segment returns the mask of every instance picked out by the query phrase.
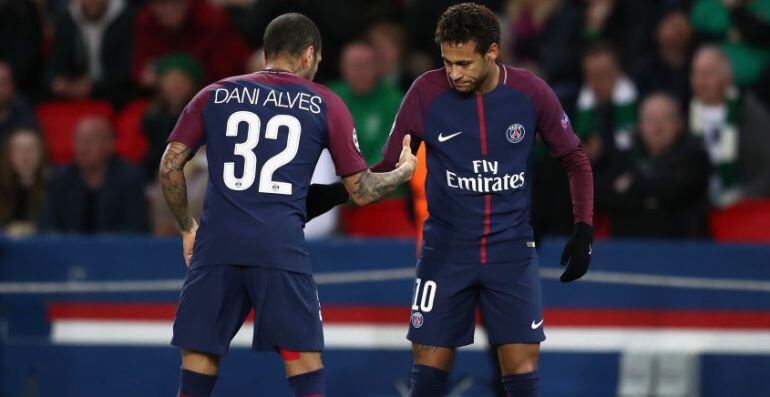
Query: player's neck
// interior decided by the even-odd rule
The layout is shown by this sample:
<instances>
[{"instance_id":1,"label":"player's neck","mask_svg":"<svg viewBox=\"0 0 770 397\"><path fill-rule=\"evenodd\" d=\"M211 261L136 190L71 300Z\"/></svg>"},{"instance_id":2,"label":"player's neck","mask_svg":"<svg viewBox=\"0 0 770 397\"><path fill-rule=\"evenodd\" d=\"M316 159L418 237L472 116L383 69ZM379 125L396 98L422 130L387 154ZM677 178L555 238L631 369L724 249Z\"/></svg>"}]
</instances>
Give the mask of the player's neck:
<instances>
[{"instance_id":1,"label":"player's neck","mask_svg":"<svg viewBox=\"0 0 770 397\"><path fill-rule=\"evenodd\" d=\"M485 94L491 91L498 85L500 77L500 69L496 62L490 66L491 68L485 80L475 91L478 94Z\"/></svg>"},{"instance_id":2,"label":"player's neck","mask_svg":"<svg viewBox=\"0 0 770 397\"><path fill-rule=\"evenodd\" d=\"M266 62L264 70L282 72L290 73L302 77L304 77L301 72L301 69L297 63L281 58L275 58L277 59L272 59Z\"/></svg>"}]
</instances>

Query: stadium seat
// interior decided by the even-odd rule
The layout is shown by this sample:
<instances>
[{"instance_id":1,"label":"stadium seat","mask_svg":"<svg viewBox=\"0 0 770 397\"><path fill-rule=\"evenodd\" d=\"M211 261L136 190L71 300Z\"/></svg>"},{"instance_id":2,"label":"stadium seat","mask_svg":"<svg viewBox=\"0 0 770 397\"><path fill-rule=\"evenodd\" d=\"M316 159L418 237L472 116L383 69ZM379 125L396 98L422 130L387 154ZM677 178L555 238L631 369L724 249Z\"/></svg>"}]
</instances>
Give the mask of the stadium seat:
<instances>
[{"instance_id":1,"label":"stadium seat","mask_svg":"<svg viewBox=\"0 0 770 397\"><path fill-rule=\"evenodd\" d=\"M140 99L132 102L126 106L116 119L116 128L117 132L116 143L116 151L122 157L133 163L137 164L141 162L147 148L147 141L145 136L142 131L142 118L144 113L150 104L150 100Z\"/></svg>"},{"instance_id":2,"label":"stadium seat","mask_svg":"<svg viewBox=\"0 0 770 397\"><path fill-rule=\"evenodd\" d=\"M729 207L718 211L713 211L710 215L710 223L712 235L716 241L724 242L770 243L770 206L770 200L755 200L745 200Z\"/></svg>"},{"instance_id":3,"label":"stadium seat","mask_svg":"<svg viewBox=\"0 0 770 397\"><path fill-rule=\"evenodd\" d=\"M108 102L100 101L54 101L40 104L35 111L40 122L46 140L46 144L50 154L52 163L56 165L62 165L72 160L73 154L73 146L74 128L81 118L91 115L100 115L112 120L114 115L113 109Z\"/></svg>"},{"instance_id":4,"label":"stadium seat","mask_svg":"<svg viewBox=\"0 0 770 397\"><path fill-rule=\"evenodd\" d=\"M403 199L396 198L394 199L386 199L376 203L364 207L344 206L341 212L341 220L345 230L348 235L359 237L416 237L416 229L409 217L406 204Z\"/></svg>"}]
</instances>

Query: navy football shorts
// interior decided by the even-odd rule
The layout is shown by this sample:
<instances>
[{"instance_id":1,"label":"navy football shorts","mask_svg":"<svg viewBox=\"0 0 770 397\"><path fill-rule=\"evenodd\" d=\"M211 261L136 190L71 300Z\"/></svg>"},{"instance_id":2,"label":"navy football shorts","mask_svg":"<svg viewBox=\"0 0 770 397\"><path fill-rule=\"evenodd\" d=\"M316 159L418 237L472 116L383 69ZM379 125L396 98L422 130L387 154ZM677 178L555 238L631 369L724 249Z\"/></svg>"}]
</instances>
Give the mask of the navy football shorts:
<instances>
[{"instance_id":1,"label":"navy football shorts","mask_svg":"<svg viewBox=\"0 0 770 397\"><path fill-rule=\"evenodd\" d=\"M417 265L415 288L412 300L412 314L407 338L415 343L433 346L455 348L472 344L474 337L476 308L480 307L483 320L490 344L497 345L516 343L538 343L545 340L542 309L542 296L537 259L528 257L509 263L495 263L483 264L475 263L457 264L420 260Z\"/></svg>"},{"instance_id":2,"label":"navy football shorts","mask_svg":"<svg viewBox=\"0 0 770 397\"><path fill-rule=\"evenodd\" d=\"M310 274L261 267L216 265L193 268L188 271L181 294L173 329L172 346L223 356L228 350L231 341L253 308L254 312L254 330L252 344L254 350L275 350L279 348L297 352L322 351L324 345L319 301L315 282Z\"/></svg>"}]
</instances>

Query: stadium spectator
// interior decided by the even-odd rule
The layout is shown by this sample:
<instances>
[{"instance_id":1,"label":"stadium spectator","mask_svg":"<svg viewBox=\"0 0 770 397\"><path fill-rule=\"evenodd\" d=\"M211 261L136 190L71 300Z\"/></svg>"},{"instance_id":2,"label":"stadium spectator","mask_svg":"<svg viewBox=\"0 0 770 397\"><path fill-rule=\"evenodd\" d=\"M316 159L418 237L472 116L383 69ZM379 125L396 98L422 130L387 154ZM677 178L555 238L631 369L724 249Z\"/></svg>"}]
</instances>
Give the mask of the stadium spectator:
<instances>
[{"instance_id":1,"label":"stadium spectator","mask_svg":"<svg viewBox=\"0 0 770 397\"><path fill-rule=\"evenodd\" d=\"M506 13L510 26L511 45L509 49L513 63L537 73L542 74L540 62L541 56L545 51L540 40L552 15L556 11L560 4L559 0L515 0L507 2Z\"/></svg>"},{"instance_id":2,"label":"stadium spectator","mask_svg":"<svg viewBox=\"0 0 770 397\"><path fill-rule=\"evenodd\" d=\"M15 82L20 91L31 97L38 91L41 76L43 33L40 15L36 6L31 0L13 0L11 1L0 1L0 62L6 62L11 68L15 77Z\"/></svg>"},{"instance_id":3,"label":"stadium spectator","mask_svg":"<svg viewBox=\"0 0 770 397\"><path fill-rule=\"evenodd\" d=\"M0 215L0 225L7 234L13 236L22 236L34 233L37 220L45 195L47 179L48 164L42 136L34 130L22 128L12 131L3 145L3 155L0 159Z\"/></svg>"},{"instance_id":4,"label":"stadium spectator","mask_svg":"<svg viewBox=\"0 0 770 397\"><path fill-rule=\"evenodd\" d=\"M403 90L408 89L412 81L406 76L403 63L405 52L405 45L406 39L404 29L398 24L391 22L380 22L371 26L367 32L367 39L376 53L378 73L384 81Z\"/></svg>"},{"instance_id":5,"label":"stadium spectator","mask_svg":"<svg viewBox=\"0 0 770 397\"><path fill-rule=\"evenodd\" d=\"M652 48L654 44L652 40L656 7L662 1L612 0L585 0L583 14L583 32L582 36L588 43L609 42L619 50L619 58L623 67L634 63L639 55Z\"/></svg>"},{"instance_id":6,"label":"stadium spectator","mask_svg":"<svg viewBox=\"0 0 770 397\"><path fill-rule=\"evenodd\" d=\"M234 29L246 42L251 47L256 47L261 45L262 35L267 22L263 22L266 13L269 13L265 6L265 1L251 0L208 0L208 3L223 10L228 16Z\"/></svg>"},{"instance_id":7,"label":"stadium spectator","mask_svg":"<svg viewBox=\"0 0 770 397\"><path fill-rule=\"evenodd\" d=\"M578 3L571 1L559 1L558 7L552 10L551 15L543 21L542 30L539 35L538 62L542 70L543 76L554 88L555 92L563 102L568 98L570 103L564 105L570 109L575 100L581 79L581 69L580 63L582 48L582 26L581 13ZM539 9L545 5L538 5ZM514 43L518 39L514 37Z\"/></svg>"},{"instance_id":8,"label":"stadium spectator","mask_svg":"<svg viewBox=\"0 0 770 397\"><path fill-rule=\"evenodd\" d=\"M167 54L181 52L187 53L203 65L205 82L212 82L229 75L238 74L244 71L250 51L243 40L235 34L225 13L202 0L150 0L147 5L139 14L135 29L135 41L132 62L132 74L135 81L145 88L154 88L157 82L155 62Z\"/></svg>"},{"instance_id":9,"label":"stadium spectator","mask_svg":"<svg viewBox=\"0 0 770 397\"><path fill-rule=\"evenodd\" d=\"M740 87L746 87L756 81L763 68L770 63L770 1L762 0L695 0L690 13L691 20L699 42L710 42L717 43L729 60L733 69L734 81Z\"/></svg>"},{"instance_id":10,"label":"stadium spectator","mask_svg":"<svg viewBox=\"0 0 770 397\"><path fill-rule=\"evenodd\" d=\"M609 45L598 44L588 48L583 57L584 85L581 89L578 98L574 129L584 142L586 153L596 168L601 168L604 159L616 150L627 150L631 144L630 138L636 122L637 90L632 81L624 73L614 51Z\"/></svg>"},{"instance_id":11,"label":"stadium spectator","mask_svg":"<svg viewBox=\"0 0 770 397\"><path fill-rule=\"evenodd\" d=\"M429 70L441 66L440 54L435 51L434 32L435 24L425 21L436 21L443 12L451 5L463 2L462 0L435 0L433 1L418 1L406 2L404 10L404 22L409 42L409 52L406 58L406 70L410 80L414 79Z\"/></svg>"},{"instance_id":12,"label":"stadium spectator","mask_svg":"<svg viewBox=\"0 0 770 397\"><path fill-rule=\"evenodd\" d=\"M68 8L59 15L56 25L47 72L47 80L48 88L54 97L66 99L96 98L110 100L115 106L121 106L131 94L131 82L130 71L131 47L135 14L125 0L72 0Z\"/></svg>"},{"instance_id":13,"label":"stadium spectator","mask_svg":"<svg viewBox=\"0 0 770 397\"><path fill-rule=\"evenodd\" d=\"M375 51L372 46L364 42L352 42L344 47L340 63L340 70L344 81L330 83L329 86L345 103L349 109L355 122L360 150L368 164L373 164L379 161L382 155L381 149L386 141L395 115L398 111L403 94L394 86L380 77L377 65L378 59Z\"/></svg>"},{"instance_id":14,"label":"stadium spectator","mask_svg":"<svg viewBox=\"0 0 770 397\"><path fill-rule=\"evenodd\" d=\"M319 64L319 70L316 76L316 81L325 82L338 78L338 68L335 62L326 61L339 59L342 46L354 38L364 36L371 21L386 19L396 14L399 3L391 0L369 0L365 1L333 0L316 1L312 0L258 0L208 0L214 3L225 7L238 32L244 37L252 48L262 47L263 34L269 21L282 14L289 12L297 12L307 16L317 24L324 35L322 46L322 56L324 61Z\"/></svg>"},{"instance_id":15,"label":"stadium spectator","mask_svg":"<svg viewBox=\"0 0 770 397\"><path fill-rule=\"evenodd\" d=\"M645 96L653 91L667 91L676 95L680 103L685 104L689 102L690 94L689 73L693 47L693 34L686 10L680 7L669 7L663 11L655 31L656 47L637 62L633 63L631 73L641 96Z\"/></svg>"},{"instance_id":16,"label":"stadium spectator","mask_svg":"<svg viewBox=\"0 0 770 397\"><path fill-rule=\"evenodd\" d=\"M142 131L147 139L148 145L143 161L144 170L148 181L156 181L159 163L166 146L166 141L184 107L200 88L203 80L203 71L200 65L196 60L185 54L172 54L163 58L156 63L156 73L158 77L158 88L154 102L146 111L142 120Z\"/></svg>"},{"instance_id":17,"label":"stadium spectator","mask_svg":"<svg viewBox=\"0 0 770 397\"><path fill-rule=\"evenodd\" d=\"M13 77L10 65L0 61L0 141L4 140L5 136L15 129L23 127L32 128L36 128L38 124L32 108L17 94Z\"/></svg>"},{"instance_id":18,"label":"stadium spectator","mask_svg":"<svg viewBox=\"0 0 770 397\"><path fill-rule=\"evenodd\" d=\"M403 95L397 88L380 77L377 66L377 55L371 45L365 42L356 41L347 44L343 49L340 61L340 69L343 80L329 84L329 88L341 98L352 114L356 129L359 150L368 164L376 164L382 157L382 149L387 141L392 124L400 106ZM382 210L384 206L390 205L389 199L403 201L407 188L400 185L385 201L364 207L347 206L343 211L343 222L348 232L354 232L358 224L370 215ZM403 211L390 215L401 217L401 223L410 225L407 213L408 205L404 203L394 207Z\"/></svg>"},{"instance_id":19,"label":"stadium spectator","mask_svg":"<svg viewBox=\"0 0 770 397\"><path fill-rule=\"evenodd\" d=\"M767 130L769 117L768 110L752 92L746 92L741 96L739 92L733 85L733 76L729 59L718 47L704 46L697 51L693 63L691 78L693 97L689 107L690 115L690 129L697 135L703 137L713 168L710 192L711 202L718 207L725 207L735 202L744 195L757 196L770 196L770 134Z\"/></svg>"},{"instance_id":20,"label":"stadium spectator","mask_svg":"<svg viewBox=\"0 0 770 397\"><path fill-rule=\"evenodd\" d=\"M58 168L52 175L40 222L40 229L44 231L68 233L136 233L148 231L147 203L144 194L144 185L140 170L114 155L114 131L109 121L101 117L91 116L83 119L77 124L74 141L74 163Z\"/></svg>"},{"instance_id":21,"label":"stadium spectator","mask_svg":"<svg viewBox=\"0 0 770 397\"><path fill-rule=\"evenodd\" d=\"M737 90L733 85L733 77L730 61L718 47L707 46L699 49L693 59L691 78L693 97L689 106L689 128L694 134L703 138L713 169L710 187L710 195L712 203L719 207L727 206L737 201L741 196L738 173L740 121L740 98Z\"/></svg>"},{"instance_id":22,"label":"stadium spectator","mask_svg":"<svg viewBox=\"0 0 770 397\"><path fill-rule=\"evenodd\" d=\"M632 65L642 53L653 46L652 38L656 6L661 1L655 0L648 1L622 0L594 0L576 1L568 0L559 2L559 7L555 9L545 25L540 48L543 66L545 73L553 84L560 84L578 79L579 66L578 62L581 52L597 43L611 43L618 51L618 58L622 66Z\"/></svg>"},{"instance_id":23,"label":"stadium spectator","mask_svg":"<svg viewBox=\"0 0 770 397\"><path fill-rule=\"evenodd\" d=\"M610 234L615 237L702 238L706 233L708 176L709 170L708 156L704 150L701 141L687 132L677 99L670 94L654 93L643 100L639 117L639 134L634 136L633 145L624 153L615 153L609 167L597 176L597 201L599 206L610 215Z\"/></svg>"},{"instance_id":24,"label":"stadium spectator","mask_svg":"<svg viewBox=\"0 0 770 397\"><path fill-rule=\"evenodd\" d=\"M746 2L742 1L726 1L728 8L732 7L731 18L736 21L749 36L754 44L766 48L770 47L770 16L765 12L765 18L759 18L754 13L746 11ZM766 62L763 70L754 85L753 90L766 107L770 108L770 62Z\"/></svg>"}]
</instances>

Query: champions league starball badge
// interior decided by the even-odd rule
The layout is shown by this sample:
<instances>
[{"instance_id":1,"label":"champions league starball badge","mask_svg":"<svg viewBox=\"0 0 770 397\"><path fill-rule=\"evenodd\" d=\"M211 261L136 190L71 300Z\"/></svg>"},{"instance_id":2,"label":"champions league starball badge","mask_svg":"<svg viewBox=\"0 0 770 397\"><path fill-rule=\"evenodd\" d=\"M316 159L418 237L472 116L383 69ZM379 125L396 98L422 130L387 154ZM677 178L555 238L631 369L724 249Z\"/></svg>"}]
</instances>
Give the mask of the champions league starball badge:
<instances>
[{"instance_id":1,"label":"champions league starball badge","mask_svg":"<svg viewBox=\"0 0 770 397\"><path fill-rule=\"evenodd\" d=\"M414 312L411 317L411 322L414 328L419 328L423 325L424 321L424 319L423 315L419 312Z\"/></svg>"},{"instance_id":2,"label":"champions league starball badge","mask_svg":"<svg viewBox=\"0 0 770 397\"><path fill-rule=\"evenodd\" d=\"M506 138L512 143L518 143L524 139L525 133L525 129L523 125L516 123L518 124L511 124L506 131Z\"/></svg>"}]
</instances>

